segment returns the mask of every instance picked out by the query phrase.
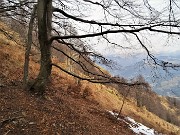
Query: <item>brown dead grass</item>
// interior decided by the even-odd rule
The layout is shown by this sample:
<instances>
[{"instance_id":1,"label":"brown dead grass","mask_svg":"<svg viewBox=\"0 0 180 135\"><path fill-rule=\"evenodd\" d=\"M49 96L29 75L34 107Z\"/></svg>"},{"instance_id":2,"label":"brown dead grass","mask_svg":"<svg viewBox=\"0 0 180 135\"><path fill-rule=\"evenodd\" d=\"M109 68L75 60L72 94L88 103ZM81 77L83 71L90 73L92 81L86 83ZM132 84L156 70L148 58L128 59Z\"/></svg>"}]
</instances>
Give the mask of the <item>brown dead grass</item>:
<instances>
[{"instance_id":1,"label":"brown dead grass","mask_svg":"<svg viewBox=\"0 0 180 135\"><path fill-rule=\"evenodd\" d=\"M137 121L142 123L151 128L153 128L159 132L169 134L173 133L178 135L178 130L179 132L180 128L163 120L157 116L152 113L148 111L147 111L145 107L140 108L136 106L136 105L131 99L127 99L123 108L122 113L125 116L129 116L133 118ZM90 99L95 101L99 103L101 106L107 110L114 110L118 112L120 110L122 103L122 99L124 98L120 95L117 95L116 90L114 90L115 92L110 91L110 89L108 88L104 88L100 90L96 89L93 90L92 93L91 97L89 97Z\"/></svg>"}]
</instances>

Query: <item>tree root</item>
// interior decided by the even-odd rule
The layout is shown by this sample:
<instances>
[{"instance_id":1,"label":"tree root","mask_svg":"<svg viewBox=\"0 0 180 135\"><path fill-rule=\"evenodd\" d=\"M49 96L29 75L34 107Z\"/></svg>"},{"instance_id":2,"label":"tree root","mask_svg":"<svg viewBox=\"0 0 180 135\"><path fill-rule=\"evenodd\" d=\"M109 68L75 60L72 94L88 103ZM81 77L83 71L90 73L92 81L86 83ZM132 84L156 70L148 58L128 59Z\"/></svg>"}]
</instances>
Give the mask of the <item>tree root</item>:
<instances>
[{"instance_id":1,"label":"tree root","mask_svg":"<svg viewBox=\"0 0 180 135\"><path fill-rule=\"evenodd\" d=\"M2 128L7 124L17 120L23 117L21 116L17 117L14 117L2 120L1 122L0 120L0 128Z\"/></svg>"}]
</instances>

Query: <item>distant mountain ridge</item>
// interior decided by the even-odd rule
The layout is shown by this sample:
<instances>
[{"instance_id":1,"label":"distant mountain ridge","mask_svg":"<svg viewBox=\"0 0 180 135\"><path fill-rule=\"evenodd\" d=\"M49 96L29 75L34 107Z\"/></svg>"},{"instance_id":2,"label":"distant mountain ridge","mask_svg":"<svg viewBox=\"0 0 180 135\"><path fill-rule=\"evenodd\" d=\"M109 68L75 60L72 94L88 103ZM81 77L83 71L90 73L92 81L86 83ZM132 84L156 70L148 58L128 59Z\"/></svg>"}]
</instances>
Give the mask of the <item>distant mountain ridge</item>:
<instances>
[{"instance_id":1,"label":"distant mountain ridge","mask_svg":"<svg viewBox=\"0 0 180 135\"><path fill-rule=\"evenodd\" d=\"M110 68L103 66L106 69L111 73L114 75L116 75L121 76L126 78L131 79L139 75L140 74L150 83L153 88L154 91L159 94L159 95L180 97L180 69L176 70L172 69L168 69L167 72L161 67L157 67L151 66L148 64L147 64L145 58L146 60L147 56L142 54L138 54L136 55L131 56L127 57L123 57L116 55L112 56L114 55L105 56L109 59L112 60L115 64L115 68ZM180 52L176 51L178 52L168 53L164 53L156 55L156 57L160 60L166 61L178 64L179 62L180 64Z\"/></svg>"}]
</instances>

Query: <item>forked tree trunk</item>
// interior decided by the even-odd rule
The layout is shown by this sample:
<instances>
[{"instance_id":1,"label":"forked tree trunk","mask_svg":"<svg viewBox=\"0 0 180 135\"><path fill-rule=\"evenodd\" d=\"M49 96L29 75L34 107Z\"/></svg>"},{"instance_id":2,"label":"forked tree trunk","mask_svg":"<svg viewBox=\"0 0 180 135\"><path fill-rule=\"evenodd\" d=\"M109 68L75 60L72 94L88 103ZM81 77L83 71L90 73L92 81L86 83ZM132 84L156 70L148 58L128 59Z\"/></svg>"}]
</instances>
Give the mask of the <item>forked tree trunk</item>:
<instances>
[{"instance_id":1,"label":"forked tree trunk","mask_svg":"<svg viewBox=\"0 0 180 135\"><path fill-rule=\"evenodd\" d=\"M32 90L36 93L40 95L41 95L44 93L45 87L48 81L49 77L50 76L52 67L51 62L51 44L49 43L49 39L51 35L51 31L52 13L52 0L38 0L37 10L38 26L38 38L40 46L41 57L41 61L40 70L39 74L34 83L31 89Z\"/></svg>"}]
</instances>

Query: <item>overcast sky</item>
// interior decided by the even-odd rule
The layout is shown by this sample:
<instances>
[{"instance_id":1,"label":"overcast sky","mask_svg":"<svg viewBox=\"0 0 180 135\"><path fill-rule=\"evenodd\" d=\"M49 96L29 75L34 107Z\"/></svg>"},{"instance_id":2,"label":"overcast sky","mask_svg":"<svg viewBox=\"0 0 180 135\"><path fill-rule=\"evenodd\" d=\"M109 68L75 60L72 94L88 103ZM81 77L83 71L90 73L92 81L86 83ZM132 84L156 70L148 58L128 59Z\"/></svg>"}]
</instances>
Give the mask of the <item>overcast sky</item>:
<instances>
[{"instance_id":1,"label":"overcast sky","mask_svg":"<svg viewBox=\"0 0 180 135\"><path fill-rule=\"evenodd\" d=\"M129 52L138 53L142 52L146 53L132 35L129 34L125 36L122 34L107 34L109 35L105 35L111 42L115 42L123 46L131 48L132 49L125 49L125 50L119 47L113 48L115 47L107 43L107 42L99 37L95 38L90 38L86 39L94 48L99 50L100 52L105 54L110 53L116 53L123 54ZM164 34L156 33L152 33L144 31L140 33L141 38L144 44L148 47L151 52L157 54L157 53L174 52L180 52L180 36L171 36ZM141 13L146 15L151 14L153 18L154 17L159 13L162 18L168 17L168 13L167 10L169 10L169 0L149 0L149 5L146 4L146 6L151 6L153 13L150 13L147 9L143 8L135 8ZM88 14L90 14L83 19L102 21L106 21L103 10L97 6L88 6L88 4L82 6L82 13L86 12L86 16L88 12ZM142 21L135 18L131 18L131 16L123 14L124 11L120 11L116 8L112 8L114 13L117 12L120 17L122 16L122 20L113 18L107 15L107 20L113 22L129 23L142 23L137 21ZM90 26L86 24L77 24L74 26L80 30L78 30L79 34L84 34L84 30L87 32L91 33L93 31L99 31L100 28L97 26ZM180 1L176 0L173 0L177 3L173 3L173 12L175 15L175 19L180 19ZM135 0L136 4L143 4L143 0ZM97 0L91 0L95 2ZM103 30L107 29L109 28L103 28L105 29Z\"/></svg>"}]
</instances>

